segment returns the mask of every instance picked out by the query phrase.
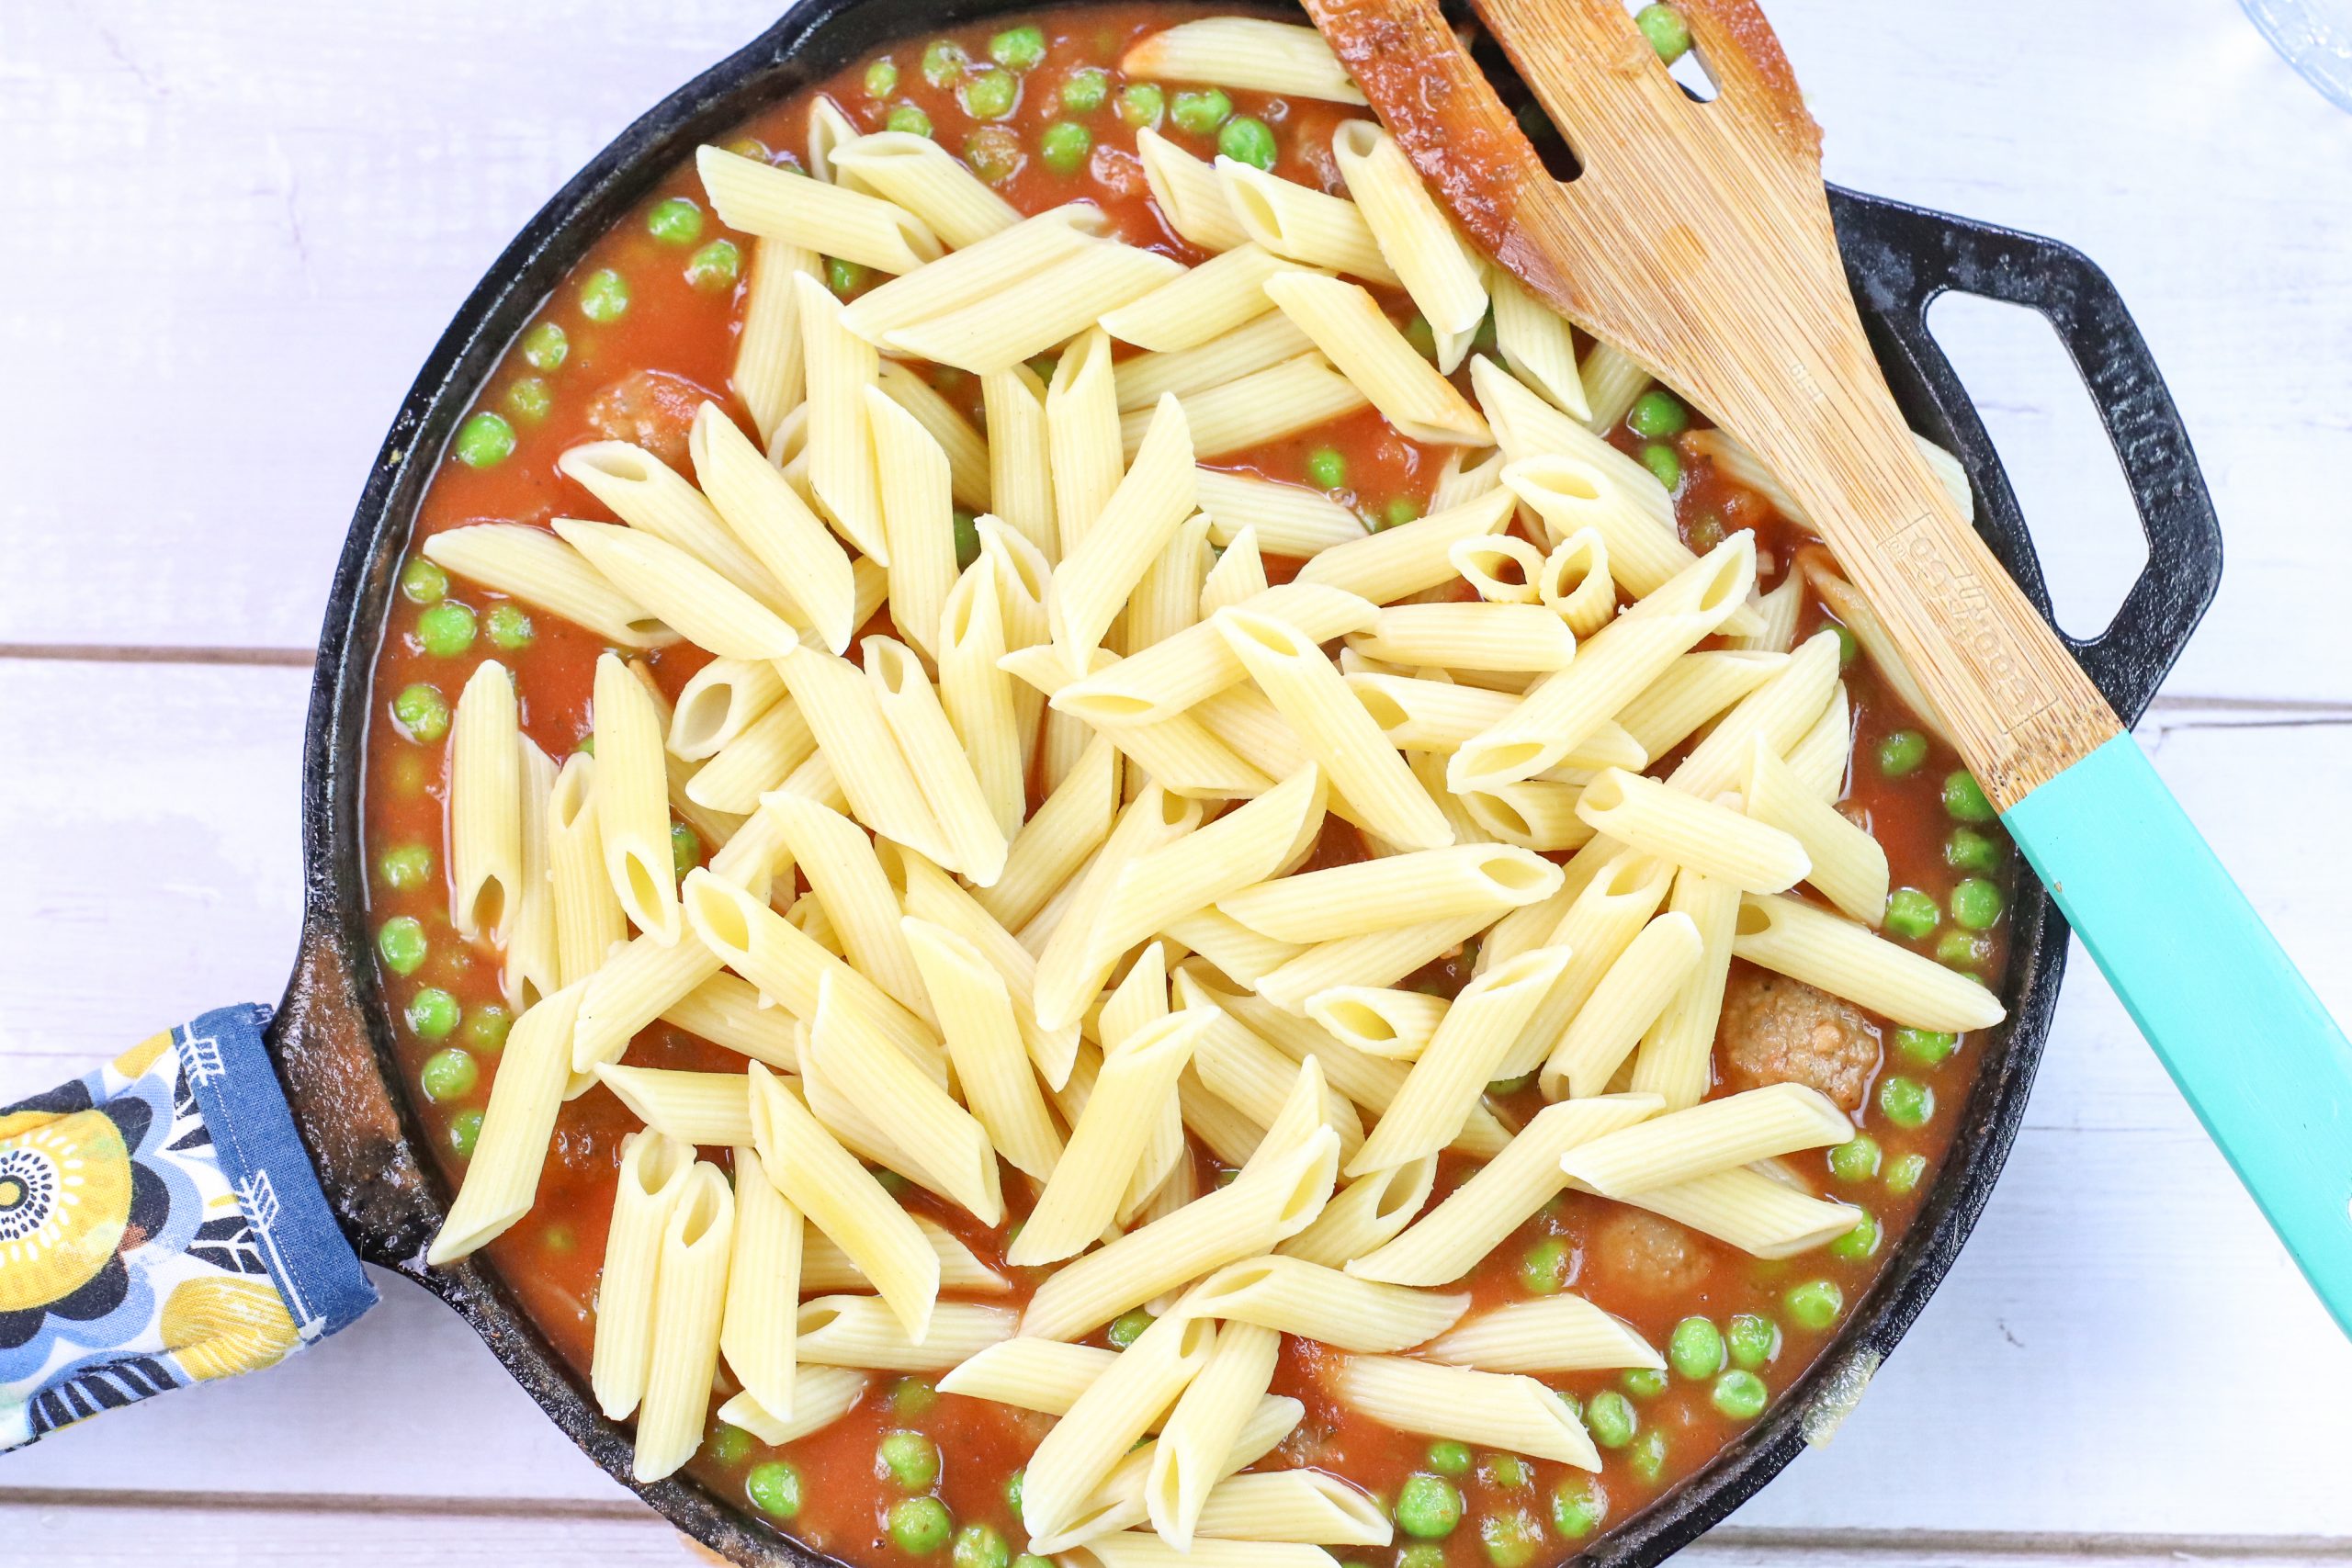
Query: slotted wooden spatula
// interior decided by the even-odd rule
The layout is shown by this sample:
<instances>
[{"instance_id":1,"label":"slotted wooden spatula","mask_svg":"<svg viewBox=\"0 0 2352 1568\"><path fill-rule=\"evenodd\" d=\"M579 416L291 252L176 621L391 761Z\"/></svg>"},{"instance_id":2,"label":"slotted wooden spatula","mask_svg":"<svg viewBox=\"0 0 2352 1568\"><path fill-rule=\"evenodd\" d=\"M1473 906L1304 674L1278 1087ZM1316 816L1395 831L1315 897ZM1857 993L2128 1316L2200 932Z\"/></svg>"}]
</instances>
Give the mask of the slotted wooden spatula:
<instances>
[{"instance_id":1,"label":"slotted wooden spatula","mask_svg":"<svg viewBox=\"0 0 2352 1568\"><path fill-rule=\"evenodd\" d=\"M1674 81L1620 0L1472 0L1477 13L1569 144L1581 172L1566 185L1551 175L1431 0L1306 0L1308 11L1438 197L1483 249L1560 311L1625 352L1708 412L1782 480L1887 626L2011 831L2340 1325L2352 1327L2352 1050L2090 682L1969 525L1919 456L1875 363L1845 281L1820 174L1818 135L1777 40L1753 0L1679 0L1699 57L1719 96L1701 103Z\"/></svg>"}]
</instances>

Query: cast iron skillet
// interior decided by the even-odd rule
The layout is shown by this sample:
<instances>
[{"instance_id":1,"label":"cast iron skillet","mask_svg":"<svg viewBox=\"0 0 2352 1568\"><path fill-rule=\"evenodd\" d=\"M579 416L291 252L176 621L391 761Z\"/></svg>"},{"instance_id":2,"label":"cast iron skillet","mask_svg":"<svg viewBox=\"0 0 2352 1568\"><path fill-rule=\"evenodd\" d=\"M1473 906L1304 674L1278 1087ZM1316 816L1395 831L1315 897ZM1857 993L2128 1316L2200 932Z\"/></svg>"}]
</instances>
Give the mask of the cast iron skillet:
<instances>
[{"instance_id":1,"label":"cast iron skillet","mask_svg":"<svg viewBox=\"0 0 2352 1568\"><path fill-rule=\"evenodd\" d=\"M756 40L667 98L608 145L528 223L468 299L420 371L367 482L336 570L310 705L303 796L305 917L300 955L268 1039L296 1117L338 1218L363 1258L414 1278L460 1314L562 1430L610 1474L692 1537L744 1564L821 1562L684 1475L648 1486L629 1480L630 1433L607 1420L484 1263L427 1273L421 1257L452 1195L432 1161L418 1158L427 1134L398 1090L390 1019L370 959L360 829L362 765L372 669L414 511L450 434L505 346L579 256L665 172L744 117L889 40L1034 5L1016 0L802 0ZM2211 601L2221 570L2220 533L2184 429L2143 343L2108 279L2079 253L2054 242L1832 187L1831 204L1852 288L1882 364L1910 422L1961 457L1975 488L1978 524L1993 549L2047 617L2049 599L2025 525L1983 426L1923 320L1929 302L1952 289L2029 306L2049 318L2086 381L2127 475L2147 540L2150 559L2107 631L2069 646L2120 715L2137 719ZM1832 1425L1943 1278L1984 1205L2018 1128L2059 992L2068 929L2021 862L2004 1029L1990 1039L1954 1145L1923 1211L1832 1345L1792 1391L1702 1471L1597 1541L1583 1562L1654 1564L1695 1538L1779 1472L1808 1435Z\"/></svg>"}]
</instances>

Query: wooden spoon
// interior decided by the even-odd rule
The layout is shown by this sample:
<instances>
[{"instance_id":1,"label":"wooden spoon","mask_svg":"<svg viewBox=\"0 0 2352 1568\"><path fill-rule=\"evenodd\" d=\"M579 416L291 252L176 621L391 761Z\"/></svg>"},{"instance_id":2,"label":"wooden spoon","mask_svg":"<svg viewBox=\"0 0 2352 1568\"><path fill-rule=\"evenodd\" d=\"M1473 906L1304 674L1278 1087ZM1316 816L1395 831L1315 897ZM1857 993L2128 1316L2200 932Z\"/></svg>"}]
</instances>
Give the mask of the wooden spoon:
<instances>
[{"instance_id":1,"label":"wooden spoon","mask_svg":"<svg viewBox=\"0 0 2352 1568\"><path fill-rule=\"evenodd\" d=\"M1778 42L1753 0L1679 0L1699 57L1719 96L1698 102L1674 81L1620 0L1472 0L1479 16L1568 142L1581 167L1572 183L1553 176L1431 0L1306 0L1308 11L1435 194L1482 248L1558 310L1625 352L1713 417L1782 481L1883 620L2004 820L2336 1319L2352 1333L2352 1049L2168 794L2099 694L1975 534L1919 455L1876 364L1849 292L1819 172L1819 137Z\"/></svg>"}]
</instances>

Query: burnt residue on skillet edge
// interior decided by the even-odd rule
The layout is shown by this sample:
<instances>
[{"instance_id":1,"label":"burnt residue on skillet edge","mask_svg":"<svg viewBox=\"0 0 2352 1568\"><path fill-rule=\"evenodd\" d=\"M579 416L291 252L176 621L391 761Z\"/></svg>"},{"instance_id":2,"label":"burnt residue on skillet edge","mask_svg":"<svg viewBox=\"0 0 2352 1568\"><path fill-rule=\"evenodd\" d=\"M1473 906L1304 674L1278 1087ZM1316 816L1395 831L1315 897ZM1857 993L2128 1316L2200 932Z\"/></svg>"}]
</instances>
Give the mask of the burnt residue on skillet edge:
<instances>
[{"instance_id":1,"label":"burnt residue on skillet edge","mask_svg":"<svg viewBox=\"0 0 2352 1568\"><path fill-rule=\"evenodd\" d=\"M620 134L534 217L466 299L411 387L364 488L335 572L310 705L302 801L306 908L301 952L269 1037L300 1129L340 1220L365 1258L420 1281L459 1313L560 1428L605 1471L697 1540L741 1564L829 1563L685 1477L643 1485L630 1479L630 1432L607 1419L483 1263L427 1272L421 1256L452 1194L414 1155L424 1133L395 1089L390 1023L370 963L360 846L361 781L372 665L413 513L439 451L502 350L587 246L700 141L894 38L993 15L1041 8L1019 0L807 0L745 48L679 90ZM1984 1064L1932 1195L1840 1335L1765 1416L1680 1485L1614 1527L1577 1561L1614 1565L1657 1563L1711 1527L1779 1472L1808 1438L1827 1435L1951 1267L1990 1192L2020 1120L2058 993L2067 927L2029 869L2021 869L2011 962L2003 988L2012 1014ZM2046 616L2049 605L2030 544L1987 439L1946 366L1919 355L1923 272L1948 282L1952 259L1920 243L1920 220L1943 226L1941 250L1991 230L1838 191L1832 203L1859 299L1891 381L1913 425L1961 455L1980 495L1980 528ZM2109 696L2132 719L2178 652L2194 611L2159 636L2121 625L2129 662L2109 680ZM2170 409L2150 364L2131 387ZM2044 245L2047 265L2088 267L2064 246ZM2219 558L2191 570L2200 610Z\"/></svg>"}]
</instances>

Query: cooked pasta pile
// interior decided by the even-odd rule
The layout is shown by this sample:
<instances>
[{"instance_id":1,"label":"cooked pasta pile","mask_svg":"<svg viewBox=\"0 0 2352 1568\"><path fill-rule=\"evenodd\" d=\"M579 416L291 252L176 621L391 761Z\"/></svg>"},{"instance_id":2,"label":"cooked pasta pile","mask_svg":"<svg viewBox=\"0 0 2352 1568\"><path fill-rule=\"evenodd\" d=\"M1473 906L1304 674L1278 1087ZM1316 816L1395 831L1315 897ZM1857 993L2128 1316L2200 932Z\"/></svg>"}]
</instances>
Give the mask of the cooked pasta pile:
<instances>
[{"instance_id":1,"label":"cooked pasta pile","mask_svg":"<svg viewBox=\"0 0 2352 1568\"><path fill-rule=\"evenodd\" d=\"M522 734L509 671L483 662L458 702L449 758L452 921L502 953L516 1021L434 1265L481 1248L530 1209L560 1102L602 1083L644 1123L625 1144L596 1305L592 1387L608 1416L635 1416L637 1476L671 1474L701 1443L719 1361L739 1388L718 1414L774 1445L836 1420L878 1371L938 1373L940 1389L1054 1416L1025 1472L1020 1517L1038 1553L1085 1546L1103 1563L1332 1563L1323 1547L1388 1543L1384 1510L1320 1470L1254 1471L1301 1419L1300 1402L1269 1393L1282 1335L1328 1346L1342 1401L1387 1427L1595 1469L1599 1452L1551 1374L1664 1364L1639 1333L1571 1292L1475 1312L1454 1285L1564 1188L1640 1208L1772 1259L1845 1235L1862 1216L1773 1164L1855 1135L1837 1103L1796 1081L1711 1097L1718 1016L1735 956L1920 1031L1984 1029L2003 1008L1979 982L1878 933L1890 880L1880 843L1836 807L1852 741L1837 633L1794 638L1804 572L1760 595L1751 533L1692 551L1657 477L1603 439L1646 380L1605 344L1578 358L1569 326L1468 249L1374 121L1345 121L1330 149L1351 200L1143 132L1137 143L1160 217L1211 258L1194 268L1114 238L1084 202L1024 217L934 141L819 118L815 177L707 146L698 167L718 215L756 241L733 381L758 438L712 402L692 423L689 474L632 443L578 445L560 466L619 520L463 525L427 540L431 561L594 632L594 749L557 764ZM1368 405L1396 433L1453 449L1429 515L1376 532L1317 493L1203 463ZM1167 28L1130 55L1172 79L1362 103L1311 29L1222 17ZM1012 1235L1006 1264L1049 1270L1023 1307L955 1235L901 1203L899 1178ZM662 1019L743 1055L739 1073L629 1066L629 1041ZM682 639L714 656L671 706L629 654ZM909 366L918 361L980 378L986 438ZM1404 982L1475 944L1475 973L1451 998ZM848 304L823 283L823 257L892 275ZM1075 1342L1147 1303L1159 1314L1121 1350ZM1425 356L1365 284L1407 294L1435 341ZM1486 1089L1532 1073L1549 1106L1521 1121ZM1838 604L1868 656L1904 679L1865 605ZM717 853L676 876L673 807ZM1485 1162L1430 1207L1446 1150ZM1238 1175L1199 1191L1193 1141ZM978 511L968 566L950 519ZM1471 353L1491 305L1499 357ZM1717 432L1715 461L1756 466Z\"/></svg>"}]
</instances>

